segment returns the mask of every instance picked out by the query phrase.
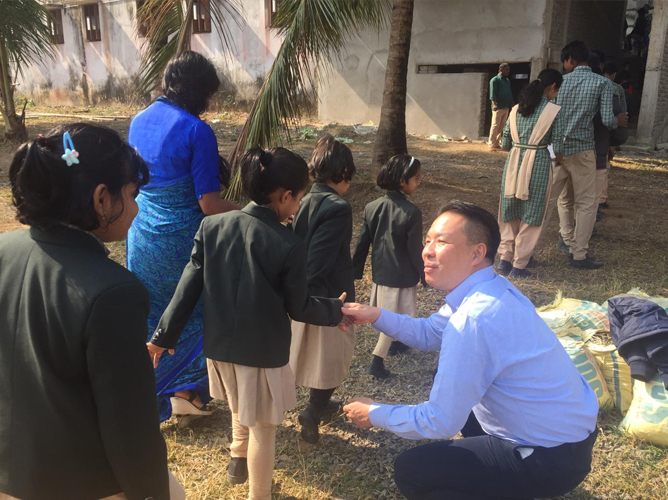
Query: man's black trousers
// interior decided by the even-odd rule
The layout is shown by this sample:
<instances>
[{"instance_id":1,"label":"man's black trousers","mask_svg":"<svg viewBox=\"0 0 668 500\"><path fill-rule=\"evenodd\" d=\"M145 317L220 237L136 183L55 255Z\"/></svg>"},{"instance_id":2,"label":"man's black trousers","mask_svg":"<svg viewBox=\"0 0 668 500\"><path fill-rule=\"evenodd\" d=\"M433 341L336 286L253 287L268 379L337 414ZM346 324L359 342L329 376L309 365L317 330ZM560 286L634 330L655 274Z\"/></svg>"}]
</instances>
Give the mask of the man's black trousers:
<instances>
[{"instance_id":1,"label":"man's black trousers","mask_svg":"<svg viewBox=\"0 0 668 500\"><path fill-rule=\"evenodd\" d=\"M523 447L486 434L483 430L472 412L462 432L463 439L434 442L407 450L397 457L394 469L395 481L402 494L409 500L485 500L548 498L565 494L581 483L590 471L593 447L597 434L597 429L586 439L578 443L564 444L553 448L535 447L532 454L523 459L518 449Z\"/></svg>"}]
</instances>

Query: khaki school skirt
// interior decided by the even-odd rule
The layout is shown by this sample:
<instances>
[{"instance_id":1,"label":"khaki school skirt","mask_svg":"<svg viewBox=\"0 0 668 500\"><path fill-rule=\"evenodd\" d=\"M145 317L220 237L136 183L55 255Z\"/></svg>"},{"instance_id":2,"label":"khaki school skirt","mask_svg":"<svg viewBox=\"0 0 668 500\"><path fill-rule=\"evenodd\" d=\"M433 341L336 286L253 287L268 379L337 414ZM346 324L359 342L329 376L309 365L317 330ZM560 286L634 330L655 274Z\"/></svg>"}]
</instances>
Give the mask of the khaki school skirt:
<instances>
[{"instance_id":1,"label":"khaki school skirt","mask_svg":"<svg viewBox=\"0 0 668 500\"><path fill-rule=\"evenodd\" d=\"M330 389L338 387L348 375L353 358L355 339L354 326L350 326L348 332L344 332L335 327L326 327L292 321L292 333L290 365L295 376L297 385L317 389Z\"/></svg>"},{"instance_id":2,"label":"khaki school skirt","mask_svg":"<svg viewBox=\"0 0 668 500\"><path fill-rule=\"evenodd\" d=\"M397 288L374 284L373 282L370 294L370 306L382 308L395 313L408 315L415 317L417 309L417 286L406 288Z\"/></svg>"},{"instance_id":3,"label":"khaki school skirt","mask_svg":"<svg viewBox=\"0 0 668 500\"><path fill-rule=\"evenodd\" d=\"M284 419L284 413L296 407L296 393L294 376L289 364L279 368L264 368L252 367L207 359L207 364L211 397L222 399L226 397L232 413L237 413L241 424L248 427L252 427L258 422L280 425Z\"/></svg>"}]
</instances>

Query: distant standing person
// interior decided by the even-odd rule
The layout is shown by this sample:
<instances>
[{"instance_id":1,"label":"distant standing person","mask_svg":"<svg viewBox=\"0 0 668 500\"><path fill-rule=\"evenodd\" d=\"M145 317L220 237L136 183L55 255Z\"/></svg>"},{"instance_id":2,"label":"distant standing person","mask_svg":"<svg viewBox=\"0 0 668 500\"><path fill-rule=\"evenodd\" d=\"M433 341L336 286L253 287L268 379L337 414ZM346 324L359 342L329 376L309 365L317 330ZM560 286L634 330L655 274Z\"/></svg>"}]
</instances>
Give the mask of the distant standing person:
<instances>
[{"instance_id":1,"label":"distant standing person","mask_svg":"<svg viewBox=\"0 0 668 500\"><path fill-rule=\"evenodd\" d=\"M507 63L502 63L499 67L499 72L490 82L490 97L492 109L492 123L488 143L490 150L502 150L500 142L505 125L509 115L510 110L514 104L512 94L510 81L508 77L510 73L510 65Z\"/></svg>"},{"instance_id":2,"label":"distant standing person","mask_svg":"<svg viewBox=\"0 0 668 500\"><path fill-rule=\"evenodd\" d=\"M611 130L627 125L629 119L625 113L613 115L613 92L610 80L593 73L587 62L589 52L583 41L573 41L562 50L561 57L566 73L556 103L561 106L562 136L554 136L555 151L563 149L563 154L553 172L553 183L546 221L548 221L552 210L567 183L573 187L566 190L567 196L559 200L560 234L563 241L559 241L558 248L569 256L571 267L578 269L596 269L604 265L587 252L596 217L598 202L596 186L596 162L593 118L599 111L604 125Z\"/></svg>"},{"instance_id":3,"label":"distant standing person","mask_svg":"<svg viewBox=\"0 0 668 500\"><path fill-rule=\"evenodd\" d=\"M363 221L353 258L355 278L362 279L370 245L372 249L372 286L369 305L383 308L399 314L416 315L417 307L417 281L425 283L422 256L422 213L409 199L420 184L421 161L409 155L400 154L392 157L381 169L377 177L377 186L388 191L386 195L366 205L363 215ZM368 373L379 379L387 378L391 373L384 367L384 359L393 351L397 353L408 349L405 345L380 332Z\"/></svg>"},{"instance_id":4,"label":"distant standing person","mask_svg":"<svg viewBox=\"0 0 668 500\"><path fill-rule=\"evenodd\" d=\"M347 146L328 135L319 140L313 152L309 166L310 175L315 182L309 194L304 197L292 224L293 232L306 243L307 251L306 271L309 294L316 296L340 296L344 291L348 297L355 297L353 268L350 251L353 227L352 208L343 196L348 189L356 170L352 153ZM354 353L355 336L353 327L344 333L334 326L324 326L293 319L291 327L290 363L297 385L309 388L309 400L307 406L299 415L302 439L313 445L319 440L319 426L328 409L330 413L338 411L342 402L330 399L348 374Z\"/></svg>"},{"instance_id":5,"label":"distant standing person","mask_svg":"<svg viewBox=\"0 0 668 500\"><path fill-rule=\"evenodd\" d=\"M503 135L503 148L511 152L507 159L502 179L499 218L501 241L499 248L500 260L496 269L499 274L520 278L531 276L531 272L526 269L540 237L550 193L552 174L551 160L547 147L552 141L553 136L560 135L560 107L550 102L557 96L563 80L561 73L553 69L546 69L519 94L519 104L512 110ZM563 144L555 144L555 154L560 155Z\"/></svg>"}]
</instances>

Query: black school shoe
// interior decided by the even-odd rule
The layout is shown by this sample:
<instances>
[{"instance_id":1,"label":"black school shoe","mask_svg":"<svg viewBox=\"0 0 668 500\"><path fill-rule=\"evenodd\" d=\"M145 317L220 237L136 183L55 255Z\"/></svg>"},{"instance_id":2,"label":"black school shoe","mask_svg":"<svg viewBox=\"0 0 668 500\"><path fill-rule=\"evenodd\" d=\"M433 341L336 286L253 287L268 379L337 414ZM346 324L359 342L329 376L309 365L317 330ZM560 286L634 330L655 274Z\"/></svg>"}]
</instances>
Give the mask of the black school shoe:
<instances>
[{"instance_id":1,"label":"black school shoe","mask_svg":"<svg viewBox=\"0 0 668 500\"><path fill-rule=\"evenodd\" d=\"M378 379L384 379L390 376L391 372L384 367L384 359L378 356L374 355L372 361L367 370L367 373Z\"/></svg>"},{"instance_id":2,"label":"black school shoe","mask_svg":"<svg viewBox=\"0 0 668 500\"><path fill-rule=\"evenodd\" d=\"M591 270L600 268L605 264L602 262L596 261L592 255L587 255L585 259L579 260L571 259L570 264L572 268L582 270Z\"/></svg>"},{"instance_id":3,"label":"black school shoe","mask_svg":"<svg viewBox=\"0 0 668 500\"><path fill-rule=\"evenodd\" d=\"M389 349L388 354L389 356L393 356L406 352L410 350L410 347L403 343L398 341L393 341Z\"/></svg>"},{"instance_id":4,"label":"black school shoe","mask_svg":"<svg viewBox=\"0 0 668 500\"><path fill-rule=\"evenodd\" d=\"M511 278L527 278L532 276L531 272L525 269L520 269L515 267L514 266L508 276Z\"/></svg>"},{"instance_id":5,"label":"black school shoe","mask_svg":"<svg viewBox=\"0 0 668 500\"><path fill-rule=\"evenodd\" d=\"M303 440L310 444L316 444L319 439L319 431L320 417L315 407L309 403L304 411L299 414L298 419L301 426L301 430L300 434Z\"/></svg>"},{"instance_id":6,"label":"black school shoe","mask_svg":"<svg viewBox=\"0 0 668 500\"><path fill-rule=\"evenodd\" d=\"M336 399L330 399L330 400L320 416L321 417L321 421L326 423L330 422L337 416L343 413L343 401Z\"/></svg>"},{"instance_id":7,"label":"black school shoe","mask_svg":"<svg viewBox=\"0 0 668 500\"><path fill-rule=\"evenodd\" d=\"M506 260L501 259L497 264L495 267L496 273L503 276L507 276L510 273L513 268L512 263Z\"/></svg>"},{"instance_id":8,"label":"black school shoe","mask_svg":"<svg viewBox=\"0 0 668 500\"><path fill-rule=\"evenodd\" d=\"M570 253L570 246L566 245L561 234L559 234L558 241L556 246L558 250L559 250L567 255Z\"/></svg>"},{"instance_id":9,"label":"black school shoe","mask_svg":"<svg viewBox=\"0 0 668 500\"><path fill-rule=\"evenodd\" d=\"M241 484L245 483L248 479L247 458L237 457L232 457L228 466L227 475L227 479L228 483L235 485Z\"/></svg>"}]
</instances>

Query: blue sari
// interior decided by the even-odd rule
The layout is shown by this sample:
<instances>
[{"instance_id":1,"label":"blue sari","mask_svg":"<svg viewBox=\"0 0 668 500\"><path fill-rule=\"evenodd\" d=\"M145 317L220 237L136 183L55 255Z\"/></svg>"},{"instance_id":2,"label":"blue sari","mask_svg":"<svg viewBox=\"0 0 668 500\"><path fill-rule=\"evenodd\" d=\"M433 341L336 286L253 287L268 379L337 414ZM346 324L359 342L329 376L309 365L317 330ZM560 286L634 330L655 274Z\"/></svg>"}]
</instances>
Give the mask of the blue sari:
<instances>
[{"instance_id":1,"label":"blue sari","mask_svg":"<svg viewBox=\"0 0 668 500\"><path fill-rule=\"evenodd\" d=\"M137 199L139 212L128 234L127 247L127 266L148 288L151 299L151 309L148 323L147 342L152 335L173 295L184 268L188 262L193 245L193 238L204 216L199 206L192 178L184 181L157 189L142 189ZM203 352L203 323L202 304L200 300L186 326L176 347L174 355L163 355L155 372L159 409L161 422L171 417L170 397L176 392L186 390L195 391L205 404L210 400L206 362Z\"/></svg>"}]
</instances>

